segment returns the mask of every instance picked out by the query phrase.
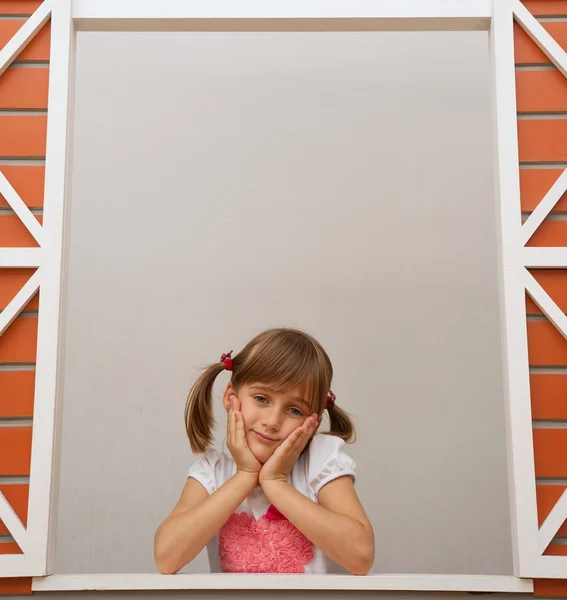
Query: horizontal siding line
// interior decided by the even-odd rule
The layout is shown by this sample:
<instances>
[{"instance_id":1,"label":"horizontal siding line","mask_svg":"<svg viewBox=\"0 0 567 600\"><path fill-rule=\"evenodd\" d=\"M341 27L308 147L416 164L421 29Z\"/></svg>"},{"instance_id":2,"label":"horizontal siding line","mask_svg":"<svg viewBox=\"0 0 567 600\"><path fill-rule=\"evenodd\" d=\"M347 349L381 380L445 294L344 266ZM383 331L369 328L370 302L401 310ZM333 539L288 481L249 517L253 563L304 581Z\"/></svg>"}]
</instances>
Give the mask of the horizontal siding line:
<instances>
[{"instance_id":1,"label":"horizontal siding line","mask_svg":"<svg viewBox=\"0 0 567 600\"><path fill-rule=\"evenodd\" d=\"M567 119L567 112L560 111L558 112L517 112L517 119L519 120L562 120Z\"/></svg>"},{"instance_id":2,"label":"horizontal siding line","mask_svg":"<svg viewBox=\"0 0 567 600\"><path fill-rule=\"evenodd\" d=\"M528 313L527 317L527 321L533 322L538 321L549 321L545 315L539 314L533 314Z\"/></svg>"},{"instance_id":3,"label":"horizontal siding line","mask_svg":"<svg viewBox=\"0 0 567 600\"><path fill-rule=\"evenodd\" d=\"M551 543L563 545L567 545L567 536L556 536L552 541Z\"/></svg>"},{"instance_id":4,"label":"horizontal siding line","mask_svg":"<svg viewBox=\"0 0 567 600\"><path fill-rule=\"evenodd\" d=\"M23 371L36 371L36 363L0 363L0 372Z\"/></svg>"},{"instance_id":5,"label":"horizontal siding line","mask_svg":"<svg viewBox=\"0 0 567 600\"><path fill-rule=\"evenodd\" d=\"M544 315L540 313L530 313L532 314L528 314L528 316L527 320L530 321L549 321L549 319ZM563 313L566 314L567 314L567 313Z\"/></svg>"},{"instance_id":6,"label":"horizontal siding line","mask_svg":"<svg viewBox=\"0 0 567 600\"><path fill-rule=\"evenodd\" d=\"M34 159L14 158L0 158L0 167L3 166L45 166L45 158Z\"/></svg>"},{"instance_id":7,"label":"horizontal siding line","mask_svg":"<svg viewBox=\"0 0 567 600\"><path fill-rule=\"evenodd\" d=\"M519 164L521 169L548 169L567 168L567 162L547 162L520 162Z\"/></svg>"},{"instance_id":8,"label":"horizontal siding line","mask_svg":"<svg viewBox=\"0 0 567 600\"><path fill-rule=\"evenodd\" d=\"M0 475L0 484L30 484L30 476L4 476Z\"/></svg>"},{"instance_id":9,"label":"horizontal siding line","mask_svg":"<svg viewBox=\"0 0 567 600\"><path fill-rule=\"evenodd\" d=\"M19 109L10 109L0 108L0 116L47 116L47 109L36 109L38 108L30 109L23 108Z\"/></svg>"},{"instance_id":10,"label":"horizontal siding line","mask_svg":"<svg viewBox=\"0 0 567 600\"><path fill-rule=\"evenodd\" d=\"M532 420L532 429L567 429L567 420L545 420Z\"/></svg>"},{"instance_id":11,"label":"horizontal siding line","mask_svg":"<svg viewBox=\"0 0 567 600\"><path fill-rule=\"evenodd\" d=\"M0 215L15 215L16 213L9 207L0 207ZM43 209L41 208L31 208L30 210L33 214L42 215L43 213Z\"/></svg>"},{"instance_id":12,"label":"horizontal siding line","mask_svg":"<svg viewBox=\"0 0 567 600\"><path fill-rule=\"evenodd\" d=\"M550 364L548 365L540 365L534 366L530 365L529 367L530 373L542 373L540 374L547 373L547 374L560 373L567 374L567 365L556 365Z\"/></svg>"},{"instance_id":13,"label":"horizontal siding line","mask_svg":"<svg viewBox=\"0 0 567 600\"><path fill-rule=\"evenodd\" d=\"M29 18L32 14L0 14L0 20L20 20Z\"/></svg>"},{"instance_id":14,"label":"horizontal siding line","mask_svg":"<svg viewBox=\"0 0 567 600\"><path fill-rule=\"evenodd\" d=\"M15 61L10 65L9 69L18 68L49 68L49 61L37 60L24 60L20 61Z\"/></svg>"},{"instance_id":15,"label":"horizontal siding line","mask_svg":"<svg viewBox=\"0 0 567 600\"><path fill-rule=\"evenodd\" d=\"M536 479L536 484L543 485L563 485L567 486L567 478L550 478L546 479L538 477Z\"/></svg>"},{"instance_id":16,"label":"horizontal siding line","mask_svg":"<svg viewBox=\"0 0 567 600\"><path fill-rule=\"evenodd\" d=\"M542 22L567 22L567 15L563 15L559 14L561 15L540 15L536 17L537 21Z\"/></svg>"},{"instance_id":17,"label":"horizontal siding line","mask_svg":"<svg viewBox=\"0 0 567 600\"><path fill-rule=\"evenodd\" d=\"M0 165L16 165L17 163L38 165L45 166L45 156L29 157L24 158L16 156L0 156Z\"/></svg>"},{"instance_id":18,"label":"horizontal siding line","mask_svg":"<svg viewBox=\"0 0 567 600\"><path fill-rule=\"evenodd\" d=\"M552 221L563 221L567 220L567 212L558 212L554 213L550 213L545 219L545 220ZM531 212L522 212L522 217L526 217L526 218L532 214Z\"/></svg>"},{"instance_id":19,"label":"horizontal siding line","mask_svg":"<svg viewBox=\"0 0 567 600\"><path fill-rule=\"evenodd\" d=\"M31 427L33 424L33 418L20 418L4 417L0 417L0 429L6 427Z\"/></svg>"},{"instance_id":20,"label":"horizontal siding line","mask_svg":"<svg viewBox=\"0 0 567 600\"><path fill-rule=\"evenodd\" d=\"M554 64L544 63L516 63L515 65L516 71L554 71L558 70Z\"/></svg>"},{"instance_id":21,"label":"horizontal siding line","mask_svg":"<svg viewBox=\"0 0 567 600\"><path fill-rule=\"evenodd\" d=\"M37 317L38 315L38 310L27 310L29 311L23 310L25 311L21 311L18 315L18 318L23 317L23 318L30 317ZM0 310L1 314L2 310Z\"/></svg>"},{"instance_id":22,"label":"horizontal siding line","mask_svg":"<svg viewBox=\"0 0 567 600\"><path fill-rule=\"evenodd\" d=\"M12 543L15 541L13 537L12 536L8 534L3 534L5 535L0 535L0 543Z\"/></svg>"}]
</instances>

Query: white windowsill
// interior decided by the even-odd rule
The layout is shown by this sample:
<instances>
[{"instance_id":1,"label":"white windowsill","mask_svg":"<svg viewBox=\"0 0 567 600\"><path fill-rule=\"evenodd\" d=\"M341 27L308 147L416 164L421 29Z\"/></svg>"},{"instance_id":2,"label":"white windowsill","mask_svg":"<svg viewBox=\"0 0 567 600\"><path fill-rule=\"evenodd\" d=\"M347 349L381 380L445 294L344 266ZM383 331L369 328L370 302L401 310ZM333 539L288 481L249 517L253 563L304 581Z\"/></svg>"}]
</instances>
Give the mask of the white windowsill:
<instances>
[{"instance_id":1,"label":"white windowsill","mask_svg":"<svg viewBox=\"0 0 567 600\"><path fill-rule=\"evenodd\" d=\"M51 591L114 590L118 591L133 590L231 589L236 590L266 589L285 590L371 590L394 591L443 591L533 593L533 582L529 579L521 579L511 576L457 575L391 574L372 574L362 577L342 575L292 575L270 574L190 574L164 575L147 573L125 574L114 574L54 575L33 578L32 588L34 592Z\"/></svg>"}]
</instances>

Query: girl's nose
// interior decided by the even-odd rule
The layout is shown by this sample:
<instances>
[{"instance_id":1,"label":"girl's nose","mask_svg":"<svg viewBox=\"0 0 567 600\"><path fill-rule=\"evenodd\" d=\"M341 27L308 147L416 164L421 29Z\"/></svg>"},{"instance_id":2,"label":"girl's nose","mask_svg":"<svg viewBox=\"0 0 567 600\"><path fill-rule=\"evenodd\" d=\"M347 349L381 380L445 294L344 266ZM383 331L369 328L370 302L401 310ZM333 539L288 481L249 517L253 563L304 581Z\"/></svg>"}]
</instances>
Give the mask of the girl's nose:
<instances>
[{"instance_id":1,"label":"girl's nose","mask_svg":"<svg viewBox=\"0 0 567 600\"><path fill-rule=\"evenodd\" d=\"M279 430L281 421L280 410L274 408L264 412L263 425L268 428L274 430Z\"/></svg>"}]
</instances>

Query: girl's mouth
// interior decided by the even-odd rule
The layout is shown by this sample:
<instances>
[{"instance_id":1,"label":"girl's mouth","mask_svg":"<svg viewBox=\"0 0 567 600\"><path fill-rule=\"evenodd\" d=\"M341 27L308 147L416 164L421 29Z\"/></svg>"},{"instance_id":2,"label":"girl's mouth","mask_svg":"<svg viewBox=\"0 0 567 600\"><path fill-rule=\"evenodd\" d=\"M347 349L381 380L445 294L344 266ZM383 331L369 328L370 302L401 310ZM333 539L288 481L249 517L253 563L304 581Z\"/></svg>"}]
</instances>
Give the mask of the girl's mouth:
<instances>
[{"instance_id":1,"label":"girl's mouth","mask_svg":"<svg viewBox=\"0 0 567 600\"><path fill-rule=\"evenodd\" d=\"M255 431L254 432L258 439L264 443L272 443L276 441L278 441L263 435Z\"/></svg>"}]
</instances>

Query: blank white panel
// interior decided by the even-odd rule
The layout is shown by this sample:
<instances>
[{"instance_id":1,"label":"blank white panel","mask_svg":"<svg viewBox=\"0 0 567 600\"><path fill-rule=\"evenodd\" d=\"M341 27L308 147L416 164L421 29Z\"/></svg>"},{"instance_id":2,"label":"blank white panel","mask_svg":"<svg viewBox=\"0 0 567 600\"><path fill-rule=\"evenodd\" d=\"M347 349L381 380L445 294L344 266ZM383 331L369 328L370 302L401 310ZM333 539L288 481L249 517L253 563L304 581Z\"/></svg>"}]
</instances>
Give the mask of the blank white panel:
<instances>
[{"instance_id":1,"label":"blank white panel","mask_svg":"<svg viewBox=\"0 0 567 600\"><path fill-rule=\"evenodd\" d=\"M376 572L512 574L512 564L505 452L490 125L487 35L479 33L194 33L153 34L81 33L78 39L77 78L60 501L56 573L153 572L153 533L176 501L192 458L184 434L183 411L186 394L200 367L243 344L262 328L284 325L303 327L321 340L334 362L337 402L354 415L360 439L350 450L358 465L357 489L376 529ZM201 555L185 572L206 572L207 562ZM223 416L218 409L221 444Z\"/></svg>"}]
</instances>

